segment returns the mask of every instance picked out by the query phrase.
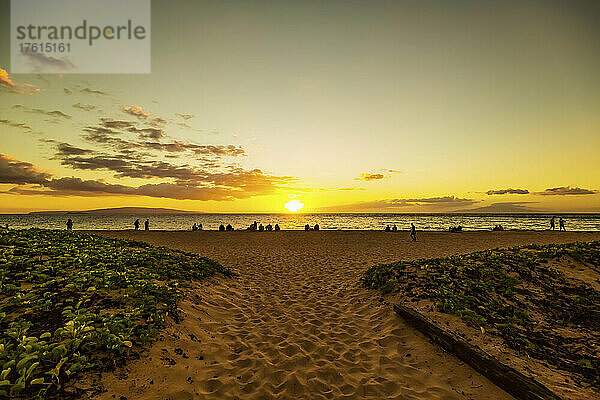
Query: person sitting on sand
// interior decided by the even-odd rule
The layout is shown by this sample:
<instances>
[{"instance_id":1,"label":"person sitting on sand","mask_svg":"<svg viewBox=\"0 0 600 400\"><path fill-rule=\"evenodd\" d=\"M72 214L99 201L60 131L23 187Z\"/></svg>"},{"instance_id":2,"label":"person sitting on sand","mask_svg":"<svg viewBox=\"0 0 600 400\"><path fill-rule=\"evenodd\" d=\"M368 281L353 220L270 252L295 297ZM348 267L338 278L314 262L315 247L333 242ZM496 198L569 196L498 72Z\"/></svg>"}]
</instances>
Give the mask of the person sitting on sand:
<instances>
[{"instance_id":1,"label":"person sitting on sand","mask_svg":"<svg viewBox=\"0 0 600 400\"><path fill-rule=\"evenodd\" d=\"M140 223L139 219L136 219L134 223L134 227L136 231L139 230Z\"/></svg>"},{"instance_id":2,"label":"person sitting on sand","mask_svg":"<svg viewBox=\"0 0 600 400\"><path fill-rule=\"evenodd\" d=\"M415 223L411 223L410 238L411 236L412 241L416 241L416 228L414 224Z\"/></svg>"},{"instance_id":3,"label":"person sitting on sand","mask_svg":"<svg viewBox=\"0 0 600 400\"><path fill-rule=\"evenodd\" d=\"M384 230L386 232L391 232L391 229L389 225L387 225Z\"/></svg>"},{"instance_id":4,"label":"person sitting on sand","mask_svg":"<svg viewBox=\"0 0 600 400\"><path fill-rule=\"evenodd\" d=\"M273 226L271 224L267 224L265 227L266 232L267 231L271 231L273 230Z\"/></svg>"},{"instance_id":5,"label":"person sitting on sand","mask_svg":"<svg viewBox=\"0 0 600 400\"><path fill-rule=\"evenodd\" d=\"M219 227L219 231L225 231L225 227L222 223Z\"/></svg>"},{"instance_id":6,"label":"person sitting on sand","mask_svg":"<svg viewBox=\"0 0 600 400\"><path fill-rule=\"evenodd\" d=\"M258 230L258 231L262 231L260 232L264 231L264 226L261 224L260 223Z\"/></svg>"},{"instance_id":7,"label":"person sitting on sand","mask_svg":"<svg viewBox=\"0 0 600 400\"><path fill-rule=\"evenodd\" d=\"M559 219L559 231L564 231L562 230L566 231L565 224L565 223L562 217L560 218Z\"/></svg>"},{"instance_id":8,"label":"person sitting on sand","mask_svg":"<svg viewBox=\"0 0 600 400\"><path fill-rule=\"evenodd\" d=\"M198 229L197 225L196 224L195 222L192 226L192 231L197 231Z\"/></svg>"},{"instance_id":9,"label":"person sitting on sand","mask_svg":"<svg viewBox=\"0 0 600 400\"><path fill-rule=\"evenodd\" d=\"M71 219L69 218L66 224L67 228L67 230L71 231L73 226L73 223ZM8 228L8 223L7 225L7 230Z\"/></svg>"},{"instance_id":10,"label":"person sitting on sand","mask_svg":"<svg viewBox=\"0 0 600 400\"><path fill-rule=\"evenodd\" d=\"M200 223L198 226L198 230L203 230L203 225Z\"/></svg>"},{"instance_id":11,"label":"person sitting on sand","mask_svg":"<svg viewBox=\"0 0 600 400\"><path fill-rule=\"evenodd\" d=\"M398 229L396 225L394 224L392 227L392 232L397 232Z\"/></svg>"},{"instance_id":12,"label":"person sitting on sand","mask_svg":"<svg viewBox=\"0 0 600 400\"><path fill-rule=\"evenodd\" d=\"M148 231L149 229L149 220L148 218L145 222L145 230Z\"/></svg>"},{"instance_id":13,"label":"person sitting on sand","mask_svg":"<svg viewBox=\"0 0 600 400\"><path fill-rule=\"evenodd\" d=\"M226 231L234 231L234 229L231 224L227 224L226 229Z\"/></svg>"},{"instance_id":14,"label":"person sitting on sand","mask_svg":"<svg viewBox=\"0 0 600 400\"><path fill-rule=\"evenodd\" d=\"M551 230L555 230L555 217L553 216L550 221L550 228Z\"/></svg>"},{"instance_id":15,"label":"person sitting on sand","mask_svg":"<svg viewBox=\"0 0 600 400\"><path fill-rule=\"evenodd\" d=\"M306 224L305 227L305 231L309 231L311 229L309 224Z\"/></svg>"},{"instance_id":16,"label":"person sitting on sand","mask_svg":"<svg viewBox=\"0 0 600 400\"><path fill-rule=\"evenodd\" d=\"M320 230L320 226L317 224L319 223L315 224L314 229L314 231L318 231Z\"/></svg>"},{"instance_id":17,"label":"person sitting on sand","mask_svg":"<svg viewBox=\"0 0 600 400\"><path fill-rule=\"evenodd\" d=\"M276 231L280 231L280 227L276 222L274 229Z\"/></svg>"}]
</instances>

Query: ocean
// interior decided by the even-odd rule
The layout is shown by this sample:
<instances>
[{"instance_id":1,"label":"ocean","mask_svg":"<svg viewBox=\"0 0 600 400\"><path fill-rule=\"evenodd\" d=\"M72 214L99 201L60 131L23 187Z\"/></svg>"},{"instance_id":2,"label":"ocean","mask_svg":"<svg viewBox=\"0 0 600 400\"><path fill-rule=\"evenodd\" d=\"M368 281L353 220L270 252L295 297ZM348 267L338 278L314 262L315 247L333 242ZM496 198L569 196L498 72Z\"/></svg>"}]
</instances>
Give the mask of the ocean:
<instances>
[{"instance_id":1,"label":"ocean","mask_svg":"<svg viewBox=\"0 0 600 400\"><path fill-rule=\"evenodd\" d=\"M217 230L220 224L231 224L236 230L245 228L255 221L261 224L279 224L283 230L302 230L306 224L313 225L317 222L322 230L382 230L388 225L397 225L399 230L408 230L412 221L420 231L441 231L460 224L464 230L490 230L499 223L507 230L549 230L551 215L534 214L420 214L370 213L269 214L167 214L163 215L139 214L93 214L73 213L68 215L60 214L0 214L0 225L8 225L12 228L26 228L65 229L67 219L72 218L74 230L120 230L133 229L133 224L136 219L140 220L142 230L144 221L149 217L151 230L191 230L193 223L202 224L204 230ZM600 214L562 214L568 231L600 231ZM558 228L558 217L555 226Z\"/></svg>"}]
</instances>

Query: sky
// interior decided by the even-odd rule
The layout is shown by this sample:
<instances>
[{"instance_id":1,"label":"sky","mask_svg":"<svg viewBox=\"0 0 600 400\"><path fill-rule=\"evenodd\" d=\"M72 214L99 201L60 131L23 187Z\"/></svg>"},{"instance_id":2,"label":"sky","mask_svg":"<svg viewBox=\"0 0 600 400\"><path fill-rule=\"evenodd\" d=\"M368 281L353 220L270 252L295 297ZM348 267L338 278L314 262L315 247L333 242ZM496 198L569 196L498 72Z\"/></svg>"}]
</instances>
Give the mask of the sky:
<instances>
[{"instance_id":1,"label":"sky","mask_svg":"<svg viewBox=\"0 0 600 400\"><path fill-rule=\"evenodd\" d=\"M159 207L206 212L287 212L283 204L296 199L304 204L303 212L443 212L477 210L496 212L600 212L600 23L599 1L451 1L153 1L151 9L151 74L14 74L10 72L9 39L10 12L0 13L0 214L47 210L81 210L112 207ZM10 2L0 0L0 9L8 10Z\"/></svg>"}]
</instances>

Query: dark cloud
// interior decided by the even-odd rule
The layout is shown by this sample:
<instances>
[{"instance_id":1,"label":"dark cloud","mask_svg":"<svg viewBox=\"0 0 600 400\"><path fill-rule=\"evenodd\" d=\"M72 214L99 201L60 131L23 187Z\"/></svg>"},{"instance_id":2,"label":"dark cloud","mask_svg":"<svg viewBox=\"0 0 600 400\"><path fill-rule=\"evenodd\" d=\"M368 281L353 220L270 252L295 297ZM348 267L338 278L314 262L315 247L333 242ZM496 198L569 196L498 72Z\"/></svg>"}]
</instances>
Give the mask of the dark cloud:
<instances>
[{"instance_id":1,"label":"dark cloud","mask_svg":"<svg viewBox=\"0 0 600 400\"><path fill-rule=\"evenodd\" d=\"M13 121L4 119L0 119L0 124L22 129L27 132L31 133L34 130L29 125L24 123L20 123Z\"/></svg>"},{"instance_id":2,"label":"dark cloud","mask_svg":"<svg viewBox=\"0 0 600 400\"><path fill-rule=\"evenodd\" d=\"M361 173L359 178L354 178L357 180L370 181L377 180L381 180L386 178L387 177L383 174L379 173Z\"/></svg>"},{"instance_id":3,"label":"dark cloud","mask_svg":"<svg viewBox=\"0 0 600 400\"><path fill-rule=\"evenodd\" d=\"M107 96L109 94L103 91L93 89L86 87L81 89L80 90L81 93L98 95Z\"/></svg>"},{"instance_id":4,"label":"dark cloud","mask_svg":"<svg viewBox=\"0 0 600 400\"><path fill-rule=\"evenodd\" d=\"M361 173L359 178L355 178L355 180L367 181L371 181L387 179L391 177L391 174L398 174L402 173L401 171L392 169L382 169L374 172L365 173Z\"/></svg>"},{"instance_id":5,"label":"dark cloud","mask_svg":"<svg viewBox=\"0 0 600 400\"><path fill-rule=\"evenodd\" d=\"M488 195L495 195L514 194L529 194L529 191L525 189L514 189L510 188L508 189L493 190L489 190L485 193Z\"/></svg>"},{"instance_id":6,"label":"dark cloud","mask_svg":"<svg viewBox=\"0 0 600 400\"><path fill-rule=\"evenodd\" d=\"M87 104L83 104L78 102L78 103L71 105L75 108L82 109L80 110L87 111L91 111L96 109L96 106Z\"/></svg>"},{"instance_id":7,"label":"dark cloud","mask_svg":"<svg viewBox=\"0 0 600 400\"><path fill-rule=\"evenodd\" d=\"M20 185L29 184L41 184L46 181L51 175L45 172L38 170L33 164L17 160L3 154L0 154L0 183L7 184L16 184Z\"/></svg>"},{"instance_id":8,"label":"dark cloud","mask_svg":"<svg viewBox=\"0 0 600 400\"><path fill-rule=\"evenodd\" d=\"M144 138L155 139L159 139L163 137L165 132L161 129L157 128L141 128L131 127L127 129L130 132L139 134L140 136Z\"/></svg>"},{"instance_id":9,"label":"dark cloud","mask_svg":"<svg viewBox=\"0 0 600 400\"><path fill-rule=\"evenodd\" d=\"M564 187L560 187L550 188L545 190L541 192L535 192L532 194L539 195L586 195L595 194L599 191L574 187L566 186Z\"/></svg>"},{"instance_id":10,"label":"dark cloud","mask_svg":"<svg viewBox=\"0 0 600 400\"><path fill-rule=\"evenodd\" d=\"M60 59L52 57L47 56L43 53L39 52L22 52L21 54L27 57L32 64L36 72L46 72L48 68L57 70L62 71L67 71L75 68L75 65L67 59Z\"/></svg>"},{"instance_id":11,"label":"dark cloud","mask_svg":"<svg viewBox=\"0 0 600 400\"><path fill-rule=\"evenodd\" d=\"M193 116L195 115L189 114L175 113L175 115L185 120L188 120L195 117Z\"/></svg>"},{"instance_id":12,"label":"dark cloud","mask_svg":"<svg viewBox=\"0 0 600 400\"><path fill-rule=\"evenodd\" d=\"M215 200L220 201L247 198L252 196L272 193L281 185L293 181L292 177L278 177L269 175L257 169L253 170L233 169L227 172L215 173L197 171L188 167L178 167L167 164L161 165L153 163L148 170L151 177L172 175L177 178L176 182L168 182L147 184L136 187L109 183L99 180L85 180L75 177L54 178L49 174L38 170L33 164L13 159L4 155L0 155L0 183L19 185L4 193L27 195L73 196L123 195L195 200ZM74 152L72 148L66 151ZM156 171L162 167L162 172ZM27 187L34 184L33 188Z\"/></svg>"},{"instance_id":13,"label":"dark cloud","mask_svg":"<svg viewBox=\"0 0 600 400\"><path fill-rule=\"evenodd\" d=\"M67 119L73 118L69 115L61 111L56 110L50 111L40 109L36 108L30 108L20 104L18 104L13 106L14 109L19 109L29 113L33 113L45 115L53 117L59 117Z\"/></svg>"}]
</instances>

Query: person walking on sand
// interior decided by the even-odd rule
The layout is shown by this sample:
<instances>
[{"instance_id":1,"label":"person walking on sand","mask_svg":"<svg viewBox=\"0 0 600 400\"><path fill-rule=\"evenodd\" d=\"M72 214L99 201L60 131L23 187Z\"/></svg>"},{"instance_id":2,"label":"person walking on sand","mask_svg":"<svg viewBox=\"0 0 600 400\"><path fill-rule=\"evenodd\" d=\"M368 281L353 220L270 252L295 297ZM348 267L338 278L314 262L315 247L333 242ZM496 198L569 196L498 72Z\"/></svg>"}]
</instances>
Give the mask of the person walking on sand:
<instances>
[{"instance_id":1,"label":"person walking on sand","mask_svg":"<svg viewBox=\"0 0 600 400\"><path fill-rule=\"evenodd\" d=\"M73 223L71 219L69 218L66 224L68 232L69 231L71 231L73 226ZM7 227L8 229L8 224Z\"/></svg>"},{"instance_id":2,"label":"person walking on sand","mask_svg":"<svg viewBox=\"0 0 600 400\"><path fill-rule=\"evenodd\" d=\"M134 223L134 227L136 231L139 230L140 223L139 219L135 219L137 220Z\"/></svg>"},{"instance_id":3,"label":"person walking on sand","mask_svg":"<svg viewBox=\"0 0 600 400\"><path fill-rule=\"evenodd\" d=\"M551 230L555 230L555 217L553 216L550 221L550 226Z\"/></svg>"},{"instance_id":4,"label":"person walking on sand","mask_svg":"<svg viewBox=\"0 0 600 400\"><path fill-rule=\"evenodd\" d=\"M148 231L149 229L149 219L146 220L144 226L145 224L145 230Z\"/></svg>"},{"instance_id":5,"label":"person walking on sand","mask_svg":"<svg viewBox=\"0 0 600 400\"><path fill-rule=\"evenodd\" d=\"M414 224L415 223L411 223L410 238L411 236L412 241L416 241L416 228Z\"/></svg>"},{"instance_id":6,"label":"person walking on sand","mask_svg":"<svg viewBox=\"0 0 600 400\"><path fill-rule=\"evenodd\" d=\"M565 223L562 217L560 218L559 219L559 231L564 231L562 230L566 231L565 224Z\"/></svg>"}]
</instances>

